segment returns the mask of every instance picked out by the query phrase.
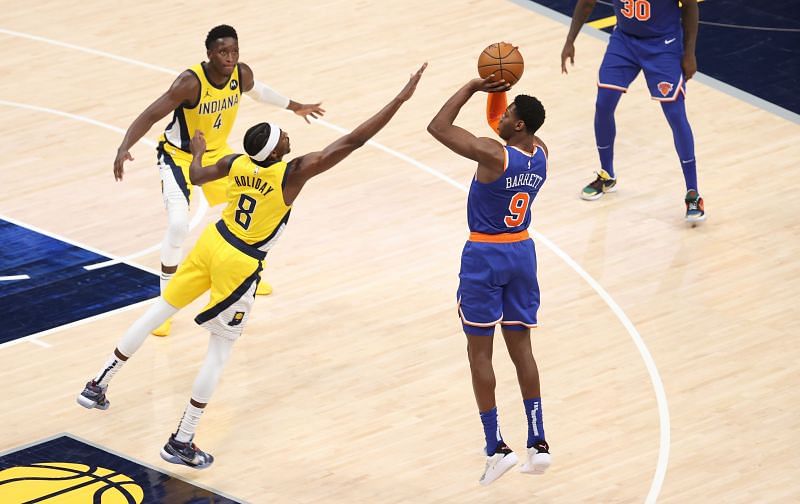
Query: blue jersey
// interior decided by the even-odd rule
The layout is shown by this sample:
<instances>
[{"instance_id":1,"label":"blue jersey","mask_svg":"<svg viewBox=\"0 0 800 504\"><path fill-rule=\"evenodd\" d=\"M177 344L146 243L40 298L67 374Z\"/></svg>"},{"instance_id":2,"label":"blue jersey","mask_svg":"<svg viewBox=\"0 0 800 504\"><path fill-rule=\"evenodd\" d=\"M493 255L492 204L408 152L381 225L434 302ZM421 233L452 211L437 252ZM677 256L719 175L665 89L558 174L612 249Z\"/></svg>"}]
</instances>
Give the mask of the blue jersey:
<instances>
[{"instance_id":1,"label":"blue jersey","mask_svg":"<svg viewBox=\"0 0 800 504\"><path fill-rule=\"evenodd\" d=\"M479 182L476 176L471 185L467 203L468 225L471 232L488 234L515 233L525 230L529 227L531 218L529 208L546 178L547 159L543 149L535 146L533 154L523 151L515 147L505 146L505 172L499 179L487 184Z\"/></svg>"},{"instance_id":2,"label":"blue jersey","mask_svg":"<svg viewBox=\"0 0 800 504\"><path fill-rule=\"evenodd\" d=\"M613 5L617 21L617 27L627 34L637 37L647 38L652 37L660 37L678 33L681 29L681 12L677 0L613 0Z\"/></svg>"}]
</instances>

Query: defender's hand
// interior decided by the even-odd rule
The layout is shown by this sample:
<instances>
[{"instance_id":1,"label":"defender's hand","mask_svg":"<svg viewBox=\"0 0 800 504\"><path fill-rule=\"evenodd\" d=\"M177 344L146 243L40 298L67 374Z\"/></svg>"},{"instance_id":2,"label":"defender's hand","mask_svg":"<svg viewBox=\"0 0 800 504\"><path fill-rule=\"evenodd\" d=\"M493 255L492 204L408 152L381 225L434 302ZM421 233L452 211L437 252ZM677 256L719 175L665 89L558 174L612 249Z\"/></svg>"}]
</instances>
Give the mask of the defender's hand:
<instances>
[{"instance_id":1,"label":"defender's hand","mask_svg":"<svg viewBox=\"0 0 800 504\"><path fill-rule=\"evenodd\" d=\"M116 157L114 163L113 169L115 180L120 181L123 179L124 171L124 163L127 159L131 161L134 159L131 155L128 150L119 149Z\"/></svg>"},{"instance_id":2,"label":"defender's hand","mask_svg":"<svg viewBox=\"0 0 800 504\"><path fill-rule=\"evenodd\" d=\"M206 150L206 143L203 132L200 130L196 130L191 140L191 151L194 156L200 155L204 154Z\"/></svg>"},{"instance_id":3,"label":"defender's hand","mask_svg":"<svg viewBox=\"0 0 800 504\"><path fill-rule=\"evenodd\" d=\"M307 123L310 123L309 116L316 119L324 115L325 111L321 106L321 102L314 104L299 104L300 106L293 112L296 114L304 118Z\"/></svg>"},{"instance_id":4,"label":"defender's hand","mask_svg":"<svg viewBox=\"0 0 800 504\"><path fill-rule=\"evenodd\" d=\"M398 95L397 98L402 101L406 101L411 98L415 91L418 83L423 73L427 67L428 63L426 61L419 69L418 71L411 75L408 82Z\"/></svg>"}]
</instances>

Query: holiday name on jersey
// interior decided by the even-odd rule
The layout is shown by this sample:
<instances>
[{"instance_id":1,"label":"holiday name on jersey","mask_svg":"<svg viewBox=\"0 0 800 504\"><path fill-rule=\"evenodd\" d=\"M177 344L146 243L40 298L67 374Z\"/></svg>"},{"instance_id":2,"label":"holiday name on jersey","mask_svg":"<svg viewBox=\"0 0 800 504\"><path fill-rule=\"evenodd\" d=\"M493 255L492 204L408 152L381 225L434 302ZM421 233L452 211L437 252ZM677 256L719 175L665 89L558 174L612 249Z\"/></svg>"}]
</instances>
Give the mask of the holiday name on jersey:
<instances>
[{"instance_id":1,"label":"holiday name on jersey","mask_svg":"<svg viewBox=\"0 0 800 504\"><path fill-rule=\"evenodd\" d=\"M255 189L260 192L266 196L270 192L274 190L274 188L266 182L256 177L244 176L234 176L234 182L240 187L250 187Z\"/></svg>"},{"instance_id":2,"label":"holiday name on jersey","mask_svg":"<svg viewBox=\"0 0 800 504\"><path fill-rule=\"evenodd\" d=\"M540 176L533 173L525 173L510 177L506 177L506 189L508 189L520 186L527 186L538 189L544 179Z\"/></svg>"}]
</instances>

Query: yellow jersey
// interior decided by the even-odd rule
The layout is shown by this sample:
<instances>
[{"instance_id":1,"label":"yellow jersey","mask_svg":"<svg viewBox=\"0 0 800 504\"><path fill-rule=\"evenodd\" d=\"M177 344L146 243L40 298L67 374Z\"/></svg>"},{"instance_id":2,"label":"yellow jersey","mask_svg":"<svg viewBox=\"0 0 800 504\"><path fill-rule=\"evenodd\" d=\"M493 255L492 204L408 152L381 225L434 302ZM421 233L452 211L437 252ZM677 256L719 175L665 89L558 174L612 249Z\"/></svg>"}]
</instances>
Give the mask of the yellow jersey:
<instances>
[{"instance_id":1,"label":"yellow jersey","mask_svg":"<svg viewBox=\"0 0 800 504\"><path fill-rule=\"evenodd\" d=\"M222 221L232 234L246 243L264 252L268 251L278 239L289 219L291 207L285 204L283 194L283 185L287 169L287 163L283 161L276 162L266 167L258 166L246 155L239 155L232 163L227 179L227 197L228 203L222 214Z\"/></svg>"},{"instance_id":2,"label":"yellow jersey","mask_svg":"<svg viewBox=\"0 0 800 504\"><path fill-rule=\"evenodd\" d=\"M236 117L241 96L241 84L238 64L227 82L218 87L210 82L203 64L201 63L187 69L195 74L200 82L199 98L195 107L189 107L182 105L175 109L172 120L161 137L162 140L187 153L191 153L190 140L196 130L201 130L205 137L207 148L207 155L213 156L218 150L227 148L227 140Z\"/></svg>"}]
</instances>

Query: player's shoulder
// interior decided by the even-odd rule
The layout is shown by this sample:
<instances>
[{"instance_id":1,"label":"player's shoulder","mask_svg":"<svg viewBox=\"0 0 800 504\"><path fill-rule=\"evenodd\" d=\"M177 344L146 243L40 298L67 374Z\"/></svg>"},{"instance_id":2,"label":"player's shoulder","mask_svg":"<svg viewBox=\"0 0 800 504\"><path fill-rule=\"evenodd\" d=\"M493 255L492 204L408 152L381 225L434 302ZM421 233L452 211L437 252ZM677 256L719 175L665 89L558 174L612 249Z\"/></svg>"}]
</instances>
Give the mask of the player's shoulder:
<instances>
[{"instance_id":1,"label":"player's shoulder","mask_svg":"<svg viewBox=\"0 0 800 504\"><path fill-rule=\"evenodd\" d=\"M243 91L249 91L252 87L254 83L254 74L250 66L245 63L240 61L238 64L239 78L242 84Z\"/></svg>"}]
</instances>

